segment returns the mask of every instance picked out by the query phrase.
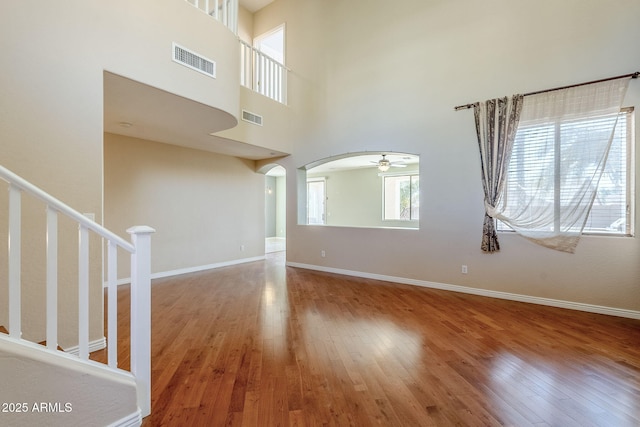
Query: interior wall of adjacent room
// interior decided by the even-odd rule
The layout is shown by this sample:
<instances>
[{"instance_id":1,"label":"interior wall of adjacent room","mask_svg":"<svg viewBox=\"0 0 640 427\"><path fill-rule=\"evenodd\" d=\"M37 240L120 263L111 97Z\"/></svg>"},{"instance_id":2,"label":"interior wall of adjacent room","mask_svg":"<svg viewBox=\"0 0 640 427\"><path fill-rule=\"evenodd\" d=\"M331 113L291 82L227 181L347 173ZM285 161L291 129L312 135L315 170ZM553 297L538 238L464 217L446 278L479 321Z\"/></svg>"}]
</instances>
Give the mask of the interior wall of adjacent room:
<instances>
[{"instance_id":1,"label":"interior wall of adjacent room","mask_svg":"<svg viewBox=\"0 0 640 427\"><path fill-rule=\"evenodd\" d=\"M264 255L265 220L264 175L253 172L253 162L237 158L170 145L105 133L105 224L120 235L132 224L146 223L157 230L152 237L152 274L197 267ZM125 262L120 268L119 278L128 278L128 267Z\"/></svg>"},{"instance_id":2,"label":"interior wall of adjacent room","mask_svg":"<svg viewBox=\"0 0 640 427\"><path fill-rule=\"evenodd\" d=\"M418 228L418 221L396 220L385 220L383 209L383 177L378 169L374 167L356 169L332 171L318 174L309 172L307 178L324 178L326 182L326 225L362 227L391 227ZM416 173L419 168L415 165L411 165L405 168L394 168L386 175Z\"/></svg>"},{"instance_id":3,"label":"interior wall of adjacent room","mask_svg":"<svg viewBox=\"0 0 640 427\"><path fill-rule=\"evenodd\" d=\"M282 238L286 237L286 202L287 198L286 193L286 176L277 176L276 179L276 236Z\"/></svg>"},{"instance_id":4,"label":"interior wall of adjacent room","mask_svg":"<svg viewBox=\"0 0 640 427\"><path fill-rule=\"evenodd\" d=\"M276 237L277 200L278 196L277 192L276 181L277 177L267 176L265 178L265 237Z\"/></svg>"}]
</instances>

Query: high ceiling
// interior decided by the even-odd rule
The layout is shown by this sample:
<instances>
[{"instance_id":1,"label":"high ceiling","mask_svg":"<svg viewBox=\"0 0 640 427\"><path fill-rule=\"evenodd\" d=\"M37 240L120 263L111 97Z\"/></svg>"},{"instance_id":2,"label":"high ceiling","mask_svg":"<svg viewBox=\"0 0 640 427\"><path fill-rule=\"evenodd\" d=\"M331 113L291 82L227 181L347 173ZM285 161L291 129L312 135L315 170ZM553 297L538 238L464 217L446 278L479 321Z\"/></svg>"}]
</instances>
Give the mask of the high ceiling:
<instances>
[{"instance_id":1,"label":"high ceiling","mask_svg":"<svg viewBox=\"0 0 640 427\"><path fill-rule=\"evenodd\" d=\"M275 0L239 0L239 4L246 9L253 13L257 12L256 11L261 9L274 1Z\"/></svg>"},{"instance_id":2,"label":"high ceiling","mask_svg":"<svg viewBox=\"0 0 640 427\"><path fill-rule=\"evenodd\" d=\"M242 158L255 160L279 157L287 154L260 147L211 135L212 133L235 126L236 119L225 112L117 75L105 72L104 79L104 132L188 147ZM254 13L275 0L239 0L241 6Z\"/></svg>"}]
</instances>

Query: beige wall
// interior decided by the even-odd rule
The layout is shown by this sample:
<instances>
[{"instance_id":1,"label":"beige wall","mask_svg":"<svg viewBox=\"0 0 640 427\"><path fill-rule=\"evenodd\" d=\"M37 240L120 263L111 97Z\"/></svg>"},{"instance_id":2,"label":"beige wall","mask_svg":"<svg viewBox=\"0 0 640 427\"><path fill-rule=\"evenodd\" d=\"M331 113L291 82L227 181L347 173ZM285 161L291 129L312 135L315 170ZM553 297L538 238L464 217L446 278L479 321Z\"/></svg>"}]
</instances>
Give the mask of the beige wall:
<instances>
[{"instance_id":1,"label":"beige wall","mask_svg":"<svg viewBox=\"0 0 640 427\"><path fill-rule=\"evenodd\" d=\"M95 214L97 220L101 222L102 204L102 142L102 72L98 59L91 53L100 39L90 28L96 15L79 1L74 12L61 14L59 5L37 2L3 2L0 6L0 47L5 54L1 58L0 89L0 163L81 212ZM44 207L26 200L23 210L23 272L22 283L23 337L37 341L44 339L45 312L44 307ZM72 225L62 224L61 234L67 237L60 240L61 266L59 273L60 344L64 347L77 344L77 244ZM103 337L100 310L102 298L99 267L92 269L92 307L97 314L90 326L91 340ZM100 262L100 251L94 247L91 254L92 266ZM5 306L0 309L0 324L8 325ZM4 191L0 223L6 224ZM1 294L6 297L6 281L2 279ZM0 234L6 233L6 226L2 226ZM6 270L0 273L6 278Z\"/></svg>"},{"instance_id":2,"label":"beige wall","mask_svg":"<svg viewBox=\"0 0 640 427\"><path fill-rule=\"evenodd\" d=\"M253 31L253 13L244 8L245 7L240 6L238 12L238 37L243 41L251 45L253 44L253 40L254 36Z\"/></svg>"},{"instance_id":3,"label":"beige wall","mask_svg":"<svg viewBox=\"0 0 640 427\"><path fill-rule=\"evenodd\" d=\"M231 136L294 153L280 162L287 168L288 260L296 262L640 311L640 241L636 238L585 237L573 256L544 249L512 235L501 235L503 251L490 256L479 253L483 207L478 157L470 111L454 112L453 106L482 99L530 91L636 71L640 5L637 1L604 2L597 0L518 2L499 0L493 2L404 0L393 4L380 0L278 0L253 16L253 34L259 34L284 22L287 26L288 107L279 107L271 128L240 128ZM168 1L161 7L151 0L133 2L122 0L100 3L74 0L62 3L29 1L0 3L0 47L5 54L0 61L0 162L80 211L102 216L103 158L102 72L106 70L238 115L240 108L263 109L263 100L250 99L243 105L236 66L218 69L218 79L198 78L170 60L167 43L174 41L214 58L237 56L235 37L213 25L208 18L181 0ZM312 161L347 152L388 150L392 149L421 155L421 181L434 183L423 187L420 231L324 227L320 229L297 225L297 168ZM262 241L262 211L237 218L214 244L192 233L190 241L158 233L154 238L154 271L243 257L237 253L240 241ZM34 339L43 337L43 297L36 285L43 280L43 268L30 266L43 258L42 236L25 238L24 251L27 255L24 289L26 310L36 314L24 335ZM61 245L61 345L75 345L76 244L72 237ZM162 174L181 176L180 166L161 158L164 148L155 150L144 188L175 188ZM218 165L218 169L251 187L250 166L236 160ZM24 223L31 231L41 227L41 208L26 202ZM185 217L178 212L168 223L158 218L130 218L166 230ZM101 306L100 267L92 270L93 306ZM626 105L638 105L640 90L638 81L631 82ZM96 314L91 323L91 340L102 336L102 317ZM167 248L173 237L186 252L174 260ZM0 324L6 324L6 292L0 292ZM155 208L179 205L164 198L150 201ZM100 250L93 248L92 265L100 264ZM246 242L246 257L259 252ZM461 263L470 266L468 275L460 275ZM118 232L133 224L122 219ZM255 184L261 201L263 181ZM213 177L202 171L202 180L209 183ZM73 235L73 225L63 224L62 228ZM141 152L134 155L144 164Z\"/></svg>"},{"instance_id":4,"label":"beige wall","mask_svg":"<svg viewBox=\"0 0 640 427\"><path fill-rule=\"evenodd\" d=\"M454 106L488 98L548 88L632 72L638 69L636 40L640 39L639 2L566 1L513 2L506 0L489 2L407 0L391 4L380 0L326 1L321 12L312 1L279 0L254 16L255 32L279 24L284 15L287 20L287 61L302 88L289 88L309 95L317 110L301 101L300 108L308 108L313 120L300 123L300 134L296 135L294 155L284 160L288 173L288 261L299 263L464 286L473 288L640 311L640 239L585 236L574 256L549 250L510 234L501 234L502 252L490 256L480 253L483 201L477 148L471 111L454 112ZM380 230L337 227L310 227L297 224L297 190L296 169L312 161L348 152L389 150L390 146L394 151L419 153L421 182L432 184L422 186L420 231ZM633 80L625 104L638 106L640 83ZM321 41L311 42L309 48L294 43L314 38ZM460 274L462 264L468 265L469 274Z\"/></svg>"},{"instance_id":5,"label":"beige wall","mask_svg":"<svg viewBox=\"0 0 640 427\"><path fill-rule=\"evenodd\" d=\"M103 136L103 71L107 70L225 111L237 116L239 109L239 79L236 36L220 25L213 25L210 18L182 0L166 1L161 7L153 0L96 2L72 0L63 3L32 1L0 2L0 47L3 53L0 62L0 163L83 213L93 213L98 222L102 222ZM23 242L23 337L38 341L44 339L44 234L43 207L25 201L23 225L26 231ZM73 225L62 222L61 233L68 237L60 241L59 343L64 347L77 345L77 244ZM219 61L216 80L197 75L171 60L171 44L174 41ZM90 340L97 340L103 337L101 260L99 241L91 250L91 285L92 317L90 325ZM8 325L7 313L6 282L0 282L0 325ZM0 199L0 222L6 223L5 199ZM0 275L6 278L6 256L1 256ZM0 228L0 237L7 231Z\"/></svg>"},{"instance_id":6,"label":"beige wall","mask_svg":"<svg viewBox=\"0 0 640 427\"><path fill-rule=\"evenodd\" d=\"M216 133L217 136L264 147L283 153L289 153L293 152L292 122L291 118L292 110L285 105L274 101L245 87L240 87L240 108L263 117L263 125L259 126L242 120L238 120L238 126ZM241 110L236 113L240 116Z\"/></svg>"},{"instance_id":7,"label":"beige wall","mask_svg":"<svg viewBox=\"0 0 640 427\"><path fill-rule=\"evenodd\" d=\"M124 237L125 230L133 224L146 224L156 229L152 237L152 274L202 266L264 255L265 220L264 205L264 176L254 172L254 162L231 157L111 134L105 134L105 226ZM120 265L119 278L129 278L128 264Z\"/></svg>"}]
</instances>

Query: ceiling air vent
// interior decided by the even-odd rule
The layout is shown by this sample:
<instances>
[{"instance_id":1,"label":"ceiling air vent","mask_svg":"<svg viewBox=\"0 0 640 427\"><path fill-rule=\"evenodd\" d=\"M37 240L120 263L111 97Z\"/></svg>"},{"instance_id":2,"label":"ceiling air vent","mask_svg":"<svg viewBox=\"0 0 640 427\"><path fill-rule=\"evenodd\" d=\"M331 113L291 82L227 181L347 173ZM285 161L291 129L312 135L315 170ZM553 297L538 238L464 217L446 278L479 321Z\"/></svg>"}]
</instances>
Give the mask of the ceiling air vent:
<instances>
[{"instance_id":1,"label":"ceiling air vent","mask_svg":"<svg viewBox=\"0 0 640 427\"><path fill-rule=\"evenodd\" d=\"M216 77L216 64L215 62L204 57L178 45L173 42L173 60L176 62L214 78Z\"/></svg>"},{"instance_id":2,"label":"ceiling air vent","mask_svg":"<svg viewBox=\"0 0 640 427\"><path fill-rule=\"evenodd\" d=\"M261 126L262 126L263 122L263 117L245 110L242 110L242 120Z\"/></svg>"}]
</instances>

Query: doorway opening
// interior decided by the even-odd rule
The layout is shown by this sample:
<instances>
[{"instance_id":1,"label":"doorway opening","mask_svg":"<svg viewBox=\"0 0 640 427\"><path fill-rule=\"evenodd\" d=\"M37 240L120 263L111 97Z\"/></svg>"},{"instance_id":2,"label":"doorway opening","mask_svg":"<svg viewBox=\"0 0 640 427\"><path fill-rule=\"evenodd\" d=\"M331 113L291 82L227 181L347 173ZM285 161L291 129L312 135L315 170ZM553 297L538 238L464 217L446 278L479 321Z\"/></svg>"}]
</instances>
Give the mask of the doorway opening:
<instances>
[{"instance_id":1,"label":"doorway opening","mask_svg":"<svg viewBox=\"0 0 640 427\"><path fill-rule=\"evenodd\" d=\"M265 180L265 254L286 251L286 170L281 166L275 166L266 173Z\"/></svg>"}]
</instances>

